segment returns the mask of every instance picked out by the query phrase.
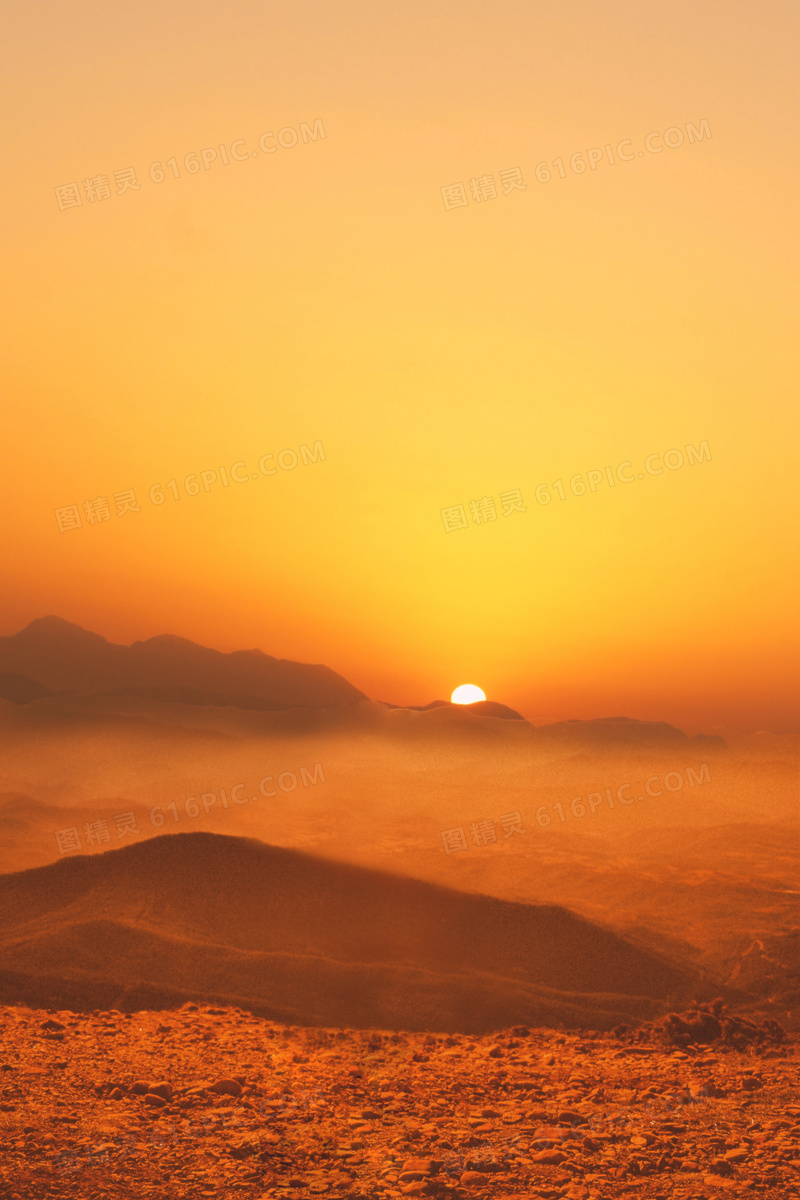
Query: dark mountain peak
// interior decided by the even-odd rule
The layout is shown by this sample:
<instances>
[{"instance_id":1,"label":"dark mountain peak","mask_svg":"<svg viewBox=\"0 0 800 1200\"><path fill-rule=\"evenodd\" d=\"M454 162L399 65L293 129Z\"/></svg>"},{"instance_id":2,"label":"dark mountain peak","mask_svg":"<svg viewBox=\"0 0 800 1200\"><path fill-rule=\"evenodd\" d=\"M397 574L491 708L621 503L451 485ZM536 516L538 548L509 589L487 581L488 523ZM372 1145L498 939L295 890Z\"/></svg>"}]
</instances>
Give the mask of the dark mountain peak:
<instances>
[{"instance_id":1,"label":"dark mountain peak","mask_svg":"<svg viewBox=\"0 0 800 1200\"><path fill-rule=\"evenodd\" d=\"M159 635L127 646L116 644L54 615L35 620L18 634L0 638L0 673L23 676L49 689L93 695L127 689L186 688L218 697L253 697L273 708L309 707L323 708L366 700L366 695L328 667L274 658L255 650L224 653L173 634Z\"/></svg>"},{"instance_id":2,"label":"dark mountain peak","mask_svg":"<svg viewBox=\"0 0 800 1200\"><path fill-rule=\"evenodd\" d=\"M106 639L100 635L85 629L79 625L52 614L33 619L28 625L8 639L29 644L50 644L56 640L66 644L77 644L109 645Z\"/></svg>"},{"instance_id":3,"label":"dark mountain peak","mask_svg":"<svg viewBox=\"0 0 800 1200\"><path fill-rule=\"evenodd\" d=\"M469 713L480 716L488 716L502 719L525 720L523 716L508 706L496 701L488 700L476 702L468 705L455 704L445 700L436 700L423 706L414 705L400 706L386 704L386 708L395 709L401 708L422 713L430 712L442 708L451 710L455 713Z\"/></svg>"},{"instance_id":4,"label":"dark mountain peak","mask_svg":"<svg viewBox=\"0 0 800 1200\"><path fill-rule=\"evenodd\" d=\"M632 746L650 744L690 744L690 739L686 733L665 721L645 721L624 716L587 719L569 719L537 727L537 736L544 740L568 741L588 745L614 744ZM724 746L724 741L720 738L718 745Z\"/></svg>"},{"instance_id":5,"label":"dark mountain peak","mask_svg":"<svg viewBox=\"0 0 800 1200\"><path fill-rule=\"evenodd\" d=\"M502 719L525 720L523 716L515 710L508 706L496 701L488 700L476 702L468 706L462 706L480 715L493 717Z\"/></svg>"},{"instance_id":6,"label":"dark mountain peak","mask_svg":"<svg viewBox=\"0 0 800 1200\"><path fill-rule=\"evenodd\" d=\"M191 640L176 634L165 633L165 634L156 635L148 639L138 640L131 644L130 649L150 649L154 650L176 648L185 648L189 650L206 649Z\"/></svg>"}]
</instances>

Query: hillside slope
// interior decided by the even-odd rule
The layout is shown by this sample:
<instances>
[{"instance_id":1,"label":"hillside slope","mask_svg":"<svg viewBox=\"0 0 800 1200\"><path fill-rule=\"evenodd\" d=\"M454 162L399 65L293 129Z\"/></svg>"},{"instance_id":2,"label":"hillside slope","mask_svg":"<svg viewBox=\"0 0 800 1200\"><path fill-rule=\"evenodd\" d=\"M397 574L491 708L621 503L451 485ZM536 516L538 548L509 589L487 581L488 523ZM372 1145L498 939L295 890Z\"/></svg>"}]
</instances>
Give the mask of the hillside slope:
<instances>
[{"instance_id":1,"label":"hillside slope","mask_svg":"<svg viewBox=\"0 0 800 1200\"><path fill-rule=\"evenodd\" d=\"M520 1021L601 1027L654 1014L703 990L694 973L559 907L512 903L332 861L242 838L195 833L164 836L99 855L78 857L0 878L0 940L4 969L0 987L5 998L91 1005L136 1006L206 996L284 1016L299 1023L482 1031Z\"/></svg>"}]
</instances>

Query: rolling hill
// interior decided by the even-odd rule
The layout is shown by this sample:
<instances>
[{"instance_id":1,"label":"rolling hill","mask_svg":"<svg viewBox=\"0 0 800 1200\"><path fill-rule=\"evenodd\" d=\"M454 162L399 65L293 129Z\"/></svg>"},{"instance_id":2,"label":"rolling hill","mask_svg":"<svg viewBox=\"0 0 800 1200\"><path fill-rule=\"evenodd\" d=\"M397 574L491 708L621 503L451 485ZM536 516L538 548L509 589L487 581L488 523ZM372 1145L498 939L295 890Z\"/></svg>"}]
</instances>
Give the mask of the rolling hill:
<instances>
[{"instance_id":1,"label":"rolling hill","mask_svg":"<svg viewBox=\"0 0 800 1200\"><path fill-rule=\"evenodd\" d=\"M519 1023L607 1029L621 1022L651 1017L704 991L702 978L688 968L631 943L561 907L513 903L328 860L248 839L203 833L166 835L90 857L82 856L0 878L0 940L3 968L0 978L0 1001L130 1009L205 999L234 1004L299 1024L482 1032Z\"/></svg>"}]
</instances>

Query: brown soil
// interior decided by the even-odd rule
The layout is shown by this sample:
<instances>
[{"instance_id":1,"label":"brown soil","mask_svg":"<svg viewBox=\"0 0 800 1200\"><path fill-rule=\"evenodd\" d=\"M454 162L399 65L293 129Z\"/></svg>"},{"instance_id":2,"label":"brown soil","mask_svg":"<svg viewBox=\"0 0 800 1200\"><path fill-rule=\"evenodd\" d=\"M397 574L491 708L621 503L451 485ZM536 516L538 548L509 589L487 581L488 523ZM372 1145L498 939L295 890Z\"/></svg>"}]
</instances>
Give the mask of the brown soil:
<instances>
[{"instance_id":1,"label":"brown soil","mask_svg":"<svg viewBox=\"0 0 800 1200\"><path fill-rule=\"evenodd\" d=\"M772 1029L760 1034L738 1029L738 1046L730 1046L711 1023L695 1013L658 1027L604 1034L518 1028L489 1036L437 1035L287 1027L235 1009L188 1004L178 1011L123 1013L114 1010L82 1014L15 1007L0 1008L0 1197L22 1200L52 1197L179 1200L198 1197L387 1198L414 1195L454 1198L602 1200L624 1194L657 1200L743 1195L774 1198L800 1196L800 1108L797 1043ZM668 1038L693 1028L712 1044L673 1046Z\"/></svg>"}]
</instances>

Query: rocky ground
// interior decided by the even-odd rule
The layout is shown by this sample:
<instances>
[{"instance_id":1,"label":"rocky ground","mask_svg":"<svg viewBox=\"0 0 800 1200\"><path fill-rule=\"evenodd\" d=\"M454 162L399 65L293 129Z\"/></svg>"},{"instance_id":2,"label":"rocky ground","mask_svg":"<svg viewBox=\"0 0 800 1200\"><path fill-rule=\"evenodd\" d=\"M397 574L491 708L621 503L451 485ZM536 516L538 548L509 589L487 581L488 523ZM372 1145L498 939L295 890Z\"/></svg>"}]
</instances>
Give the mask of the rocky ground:
<instances>
[{"instance_id":1,"label":"rocky ground","mask_svg":"<svg viewBox=\"0 0 800 1200\"><path fill-rule=\"evenodd\" d=\"M178 1011L80 1014L9 1007L0 1009L0 1197L13 1199L122 1197L176 1200L185 1197L387 1198L414 1195L502 1200L531 1197L595 1200L619 1195L696 1200L725 1194L800 1198L800 1050L777 1032L729 1023L724 1029L711 1012L648 1030L577 1034L519 1027L487 1038L286 1027L240 1011L190 1004Z\"/></svg>"}]
</instances>

